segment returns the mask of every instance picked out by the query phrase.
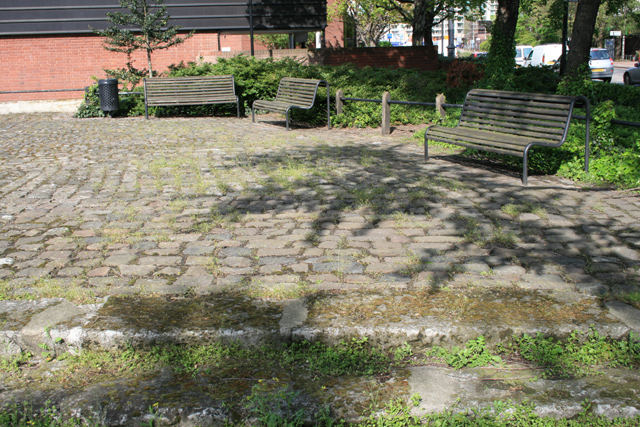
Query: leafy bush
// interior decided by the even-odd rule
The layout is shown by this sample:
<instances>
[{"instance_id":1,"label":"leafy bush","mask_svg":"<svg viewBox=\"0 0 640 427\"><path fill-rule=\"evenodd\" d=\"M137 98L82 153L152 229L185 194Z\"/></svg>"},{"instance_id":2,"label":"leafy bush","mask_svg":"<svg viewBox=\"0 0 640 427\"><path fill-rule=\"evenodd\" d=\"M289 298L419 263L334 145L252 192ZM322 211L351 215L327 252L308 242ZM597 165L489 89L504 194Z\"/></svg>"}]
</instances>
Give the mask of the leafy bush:
<instances>
[{"instance_id":1,"label":"leafy bush","mask_svg":"<svg viewBox=\"0 0 640 427\"><path fill-rule=\"evenodd\" d=\"M144 97L142 94L143 89L139 87L134 89L137 95L120 95L119 100L119 110L111 113L114 117L131 116L138 116L144 114ZM83 101L74 115L75 118L105 117L105 113L100 110L99 89L97 83L88 88Z\"/></svg>"},{"instance_id":2,"label":"leafy bush","mask_svg":"<svg viewBox=\"0 0 640 427\"><path fill-rule=\"evenodd\" d=\"M455 61L449 67L446 80L447 86L453 87L468 86L483 78L483 67L473 62L467 61Z\"/></svg>"},{"instance_id":3,"label":"leafy bush","mask_svg":"<svg viewBox=\"0 0 640 427\"><path fill-rule=\"evenodd\" d=\"M98 94L98 84L94 84L88 88L84 95L84 99L78 108L78 109L73 117L79 118L102 117L106 115L100 110L99 106L100 106Z\"/></svg>"}]
</instances>

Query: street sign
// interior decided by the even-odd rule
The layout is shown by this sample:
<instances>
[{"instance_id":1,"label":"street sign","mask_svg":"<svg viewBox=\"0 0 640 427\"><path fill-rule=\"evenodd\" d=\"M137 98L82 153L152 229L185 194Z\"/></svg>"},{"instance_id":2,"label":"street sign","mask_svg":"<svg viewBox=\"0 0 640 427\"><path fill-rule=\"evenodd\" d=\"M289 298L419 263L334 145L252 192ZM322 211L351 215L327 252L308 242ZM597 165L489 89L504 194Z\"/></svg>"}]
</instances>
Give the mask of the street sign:
<instances>
[{"instance_id":1,"label":"street sign","mask_svg":"<svg viewBox=\"0 0 640 427\"><path fill-rule=\"evenodd\" d=\"M618 37L622 35L622 32L620 31L610 31L610 36L614 37Z\"/></svg>"}]
</instances>

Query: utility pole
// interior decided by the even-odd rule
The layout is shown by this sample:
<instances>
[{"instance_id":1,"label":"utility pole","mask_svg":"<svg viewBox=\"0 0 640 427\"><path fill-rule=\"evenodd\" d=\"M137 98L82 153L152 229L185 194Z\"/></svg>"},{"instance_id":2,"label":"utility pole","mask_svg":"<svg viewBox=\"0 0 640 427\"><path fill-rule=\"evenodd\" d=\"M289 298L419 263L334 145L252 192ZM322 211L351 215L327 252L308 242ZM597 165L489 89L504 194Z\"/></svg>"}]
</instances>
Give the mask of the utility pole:
<instances>
[{"instance_id":1,"label":"utility pole","mask_svg":"<svg viewBox=\"0 0 640 427\"><path fill-rule=\"evenodd\" d=\"M448 49L448 57L452 58L455 57L455 49L456 47L454 41L455 35L455 31L453 15L454 13L453 9L449 9L448 29L449 43L447 47Z\"/></svg>"},{"instance_id":2,"label":"utility pole","mask_svg":"<svg viewBox=\"0 0 640 427\"><path fill-rule=\"evenodd\" d=\"M249 15L250 37L250 52L252 58L254 55L254 37L253 16L253 0L249 0Z\"/></svg>"}]
</instances>

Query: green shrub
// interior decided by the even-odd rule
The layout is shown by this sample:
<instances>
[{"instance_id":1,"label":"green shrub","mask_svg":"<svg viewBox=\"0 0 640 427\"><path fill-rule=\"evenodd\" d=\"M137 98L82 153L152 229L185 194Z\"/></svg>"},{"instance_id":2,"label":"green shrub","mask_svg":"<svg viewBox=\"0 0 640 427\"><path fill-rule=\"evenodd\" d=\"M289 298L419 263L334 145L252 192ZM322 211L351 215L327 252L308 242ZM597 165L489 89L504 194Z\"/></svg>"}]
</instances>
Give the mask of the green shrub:
<instances>
[{"instance_id":1,"label":"green shrub","mask_svg":"<svg viewBox=\"0 0 640 427\"><path fill-rule=\"evenodd\" d=\"M112 113L113 117L132 116L139 116L144 114L144 97L142 94L143 89L140 87L133 89L140 95L125 95L121 94L119 97L119 110ZM94 84L88 88L83 101L74 115L75 118L105 117L105 113L100 110L100 102L98 92L98 84Z\"/></svg>"},{"instance_id":2,"label":"green shrub","mask_svg":"<svg viewBox=\"0 0 640 427\"><path fill-rule=\"evenodd\" d=\"M84 95L84 99L78 108L78 109L73 117L79 118L104 117L105 115L100 109L99 99L98 94L98 84L94 84L88 88Z\"/></svg>"}]
</instances>

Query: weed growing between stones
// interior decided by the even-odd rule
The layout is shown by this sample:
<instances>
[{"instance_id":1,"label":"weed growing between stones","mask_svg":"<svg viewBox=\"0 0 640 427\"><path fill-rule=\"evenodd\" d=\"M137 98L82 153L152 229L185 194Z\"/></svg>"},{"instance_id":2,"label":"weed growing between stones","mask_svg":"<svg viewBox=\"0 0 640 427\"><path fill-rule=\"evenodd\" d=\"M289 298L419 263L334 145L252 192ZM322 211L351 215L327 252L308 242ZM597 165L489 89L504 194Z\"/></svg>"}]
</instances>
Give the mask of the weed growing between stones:
<instances>
[{"instance_id":1,"label":"weed growing between stones","mask_svg":"<svg viewBox=\"0 0 640 427\"><path fill-rule=\"evenodd\" d=\"M637 367L640 362L640 337L631 332L627 340L614 341L600 335L595 329L591 328L587 333L572 332L566 342L557 342L540 334L533 337L526 334L522 337L514 338L514 343L502 349L505 354L517 355L528 361L544 368L544 376L557 377L580 377L593 372L592 367L597 366L624 367Z\"/></svg>"},{"instance_id":2,"label":"weed growing between stones","mask_svg":"<svg viewBox=\"0 0 640 427\"><path fill-rule=\"evenodd\" d=\"M618 300L626 302L634 306L639 309L640 309L640 292L627 292L629 293L625 293L616 295L616 297Z\"/></svg>"},{"instance_id":3,"label":"weed growing between stones","mask_svg":"<svg viewBox=\"0 0 640 427\"><path fill-rule=\"evenodd\" d=\"M545 209L536 204L531 203L527 203L519 204L510 203L501 207L501 211L506 214L514 218L518 218L519 215L525 213L530 213L537 216L542 219L546 219L548 215Z\"/></svg>"},{"instance_id":4,"label":"weed growing between stones","mask_svg":"<svg viewBox=\"0 0 640 427\"><path fill-rule=\"evenodd\" d=\"M501 227L497 227L494 231L493 235L488 243L507 248L511 248L515 247L518 242L518 238L516 234L510 231L504 231Z\"/></svg>"},{"instance_id":5,"label":"weed growing between stones","mask_svg":"<svg viewBox=\"0 0 640 427\"><path fill-rule=\"evenodd\" d=\"M298 403L301 394L320 396L344 377L354 376L369 385L369 404L358 411L362 418L358 425L369 427L454 426L638 426L640 418L610 420L589 413L587 404L584 411L572 420L557 420L536 415L533 406L496 402L492 407L465 412L456 411L454 407L440 413L418 416L412 409L420 405L421 397L415 394L409 398L406 390L396 390L390 395L379 387L377 379L397 376L404 367L422 365L442 361L457 369L474 366L500 365L507 370L519 361L525 364L532 363L554 376L577 376L591 365L619 366L637 368L640 361L640 344L634 334L625 341L608 340L591 331L587 334L574 333L564 342L553 342L543 337L522 336L509 346L499 346L493 351L489 350L483 337L470 341L461 349L444 350L437 347L423 354L406 343L394 349L382 350L371 345L366 337L330 346L320 343L304 342L248 348L232 342L195 345L166 344L143 348L128 347L112 352L86 350L76 355L65 354L48 362L28 355L0 360L0 377L13 383L20 382L68 388L86 387L95 382L109 381L120 373L130 373L130 378L149 377L153 371L170 371L179 382L186 384L211 384L208 394L214 392L236 416L228 425L300 426L304 425L332 426L346 423L332 417L326 406L309 408ZM40 426L44 427L97 426L102 424L63 417L52 405L36 411L16 406L6 406L0 412L0 425L14 427ZM159 402L150 413L157 415L146 419L162 421ZM50 364L54 369L41 369Z\"/></svg>"},{"instance_id":6,"label":"weed growing between stones","mask_svg":"<svg viewBox=\"0 0 640 427\"><path fill-rule=\"evenodd\" d=\"M359 423L348 424L363 427L420 427L427 426L450 427L456 426L475 427L632 427L640 425L640 417L611 419L590 412L591 404L585 401L581 412L572 419L560 419L536 414L534 405L498 401L488 407L466 412L458 411L454 407L441 412L420 416L414 414L413 409L418 406L421 399L420 395L414 395L407 404L401 399L392 400L379 410L369 409L370 414ZM332 417L330 407L326 405L319 409L310 420L303 408L294 412L289 404L295 401L297 394L280 385L272 390L271 386L261 383L254 386L244 406L241 410L242 418L234 422L228 422L227 426L261 425L267 427L298 427L304 425L320 427L340 427L348 425L342 420ZM36 411L28 405L13 405L0 412L0 424L5 427L100 427L104 425L96 421L77 418L65 418L55 406L51 405ZM157 411L160 405L156 403L149 408L148 426L152 427L158 425L161 418Z\"/></svg>"},{"instance_id":7,"label":"weed growing between stones","mask_svg":"<svg viewBox=\"0 0 640 427\"><path fill-rule=\"evenodd\" d=\"M79 304L94 303L99 297L95 291L84 286L82 280L76 279L55 279L45 276L25 282L19 281L0 281L0 301L9 300L35 300L41 298L63 298Z\"/></svg>"},{"instance_id":8,"label":"weed growing between stones","mask_svg":"<svg viewBox=\"0 0 640 427\"><path fill-rule=\"evenodd\" d=\"M449 350L439 347L434 347L426 353L427 357L434 357L438 359L442 359L448 365L456 369L460 369L464 367L468 367L489 366L489 365L498 366L503 364L501 357L491 353L487 347L484 336L479 336L477 339L468 341L463 348L455 347Z\"/></svg>"},{"instance_id":9,"label":"weed growing between stones","mask_svg":"<svg viewBox=\"0 0 640 427\"><path fill-rule=\"evenodd\" d=\"M259 282L251 284L244 288L237 288L235 293L245 295L251 298L256 298L280 301L301 298L313 292L304 280L297 283L283 283L272 285L265 285Z\"/></svg>"}]
</instances>

